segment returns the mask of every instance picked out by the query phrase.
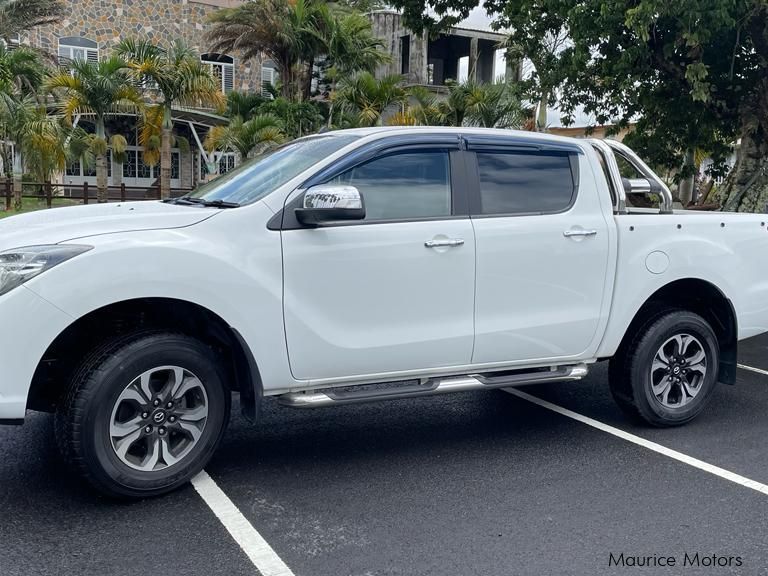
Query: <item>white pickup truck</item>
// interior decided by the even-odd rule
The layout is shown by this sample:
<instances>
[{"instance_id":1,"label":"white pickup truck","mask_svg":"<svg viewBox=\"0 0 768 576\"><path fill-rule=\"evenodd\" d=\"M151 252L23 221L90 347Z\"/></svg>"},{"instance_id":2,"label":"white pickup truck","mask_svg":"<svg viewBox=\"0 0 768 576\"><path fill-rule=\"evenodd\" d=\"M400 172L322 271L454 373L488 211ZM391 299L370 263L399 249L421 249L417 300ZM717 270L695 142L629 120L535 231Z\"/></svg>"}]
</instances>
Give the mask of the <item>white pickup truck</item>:
<instances>
[{"instance_id":1,"label":"white pickup truck","mask_svg":"<svg viewBox=\"0 0 768 576\"><path fill-rule=\"evenodd\" d=\"M768 238L767 216L673 211L668 188L631 150L617 143L516 132L462 128L383 128L333 132L295 140L175 200L71 207L13 217L0 222L0 421L21 424L27 410L54 411L57 440L63 455L96 489L119 498L155 495L178 487L204 466L216 448L229 419L231 393L238 392L243 414L256 421L263 396L275 396L286 406L307 408L583 378L593 363L610 359L610 386L617 403L629 414L658 427L685 423L702 411L718 382L735 382L737 340L768 331Z\"/></svg>"}]
</instances>

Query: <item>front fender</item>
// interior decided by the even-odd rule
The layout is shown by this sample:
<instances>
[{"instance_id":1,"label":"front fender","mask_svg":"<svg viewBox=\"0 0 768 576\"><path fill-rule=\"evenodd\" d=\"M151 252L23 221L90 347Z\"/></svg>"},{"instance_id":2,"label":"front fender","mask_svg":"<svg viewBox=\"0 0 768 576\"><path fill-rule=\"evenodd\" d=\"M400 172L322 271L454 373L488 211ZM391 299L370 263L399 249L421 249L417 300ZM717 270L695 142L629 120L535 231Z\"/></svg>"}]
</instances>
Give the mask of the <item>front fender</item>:
<instances>
[{"instance_id":1,"label":"front fender","mask_svg":"<svg viewBox=\"0 0 768 576\"><path fill-rule=\"evenodd\" d=\"M193 234L187 229L112 234L77 241L93 245L94 249L57 266L27 283L28 288L75 319L111 304L141 298L170 298L191 302L209 310L223 319L241 336L257 363L265 388L287 388L293 384L288 364L282 316L282 270L279 234L254 234L245 245L238 242L237 234L226 235L215 229Z\"/></svg>"}]
</instances>

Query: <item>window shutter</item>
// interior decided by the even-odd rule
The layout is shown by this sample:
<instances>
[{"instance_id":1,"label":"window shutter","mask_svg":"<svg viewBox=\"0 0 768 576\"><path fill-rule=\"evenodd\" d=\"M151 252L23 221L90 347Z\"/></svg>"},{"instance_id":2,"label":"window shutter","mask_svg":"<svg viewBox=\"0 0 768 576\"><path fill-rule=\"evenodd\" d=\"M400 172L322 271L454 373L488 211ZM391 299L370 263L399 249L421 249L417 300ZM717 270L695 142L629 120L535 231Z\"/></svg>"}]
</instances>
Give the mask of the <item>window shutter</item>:
<instances>
[{"instance_id":1,"label":"window shutter","mask_svg":"<svg viewBox=\"0 0 768 576\"><path fill-rule=\"evenodd\" d=\"M99 58L98 57L98 50L96 49L87 49L86 52L86 58L88 62L97 63L98 63Z\"/></svg>"},{"instance_id":2,"label":"window shutter","mask_svg":"<svg viewBox=\"0 0 768 576\"><path fill-rule=\"evenodd\" d=\"M268 89L269 85L272 85L274 88L274 70L271 68L262 68L261 76L262 82L262 96L269 97L270 93Z\"/></svg>"},{"instance_id":3,"label":"window shutter","mask_svg":"<svg viewBox=\"0 0 768 576\"><path fill-rule=\"evenodd\" d=\"M228 93L233 91L234 87L234 66L230 65L223 65L223 89L224 93Z\"/></svg>"}]
</instances>

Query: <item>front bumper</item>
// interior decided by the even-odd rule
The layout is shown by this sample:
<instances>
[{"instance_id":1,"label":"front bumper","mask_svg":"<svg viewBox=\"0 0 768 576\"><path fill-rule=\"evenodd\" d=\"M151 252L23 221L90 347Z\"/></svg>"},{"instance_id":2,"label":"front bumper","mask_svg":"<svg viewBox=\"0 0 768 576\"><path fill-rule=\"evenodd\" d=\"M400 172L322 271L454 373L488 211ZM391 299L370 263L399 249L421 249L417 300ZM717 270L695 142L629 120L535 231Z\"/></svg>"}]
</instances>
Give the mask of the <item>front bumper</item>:
<instances>
[{"instance_id":1,"label":"front bumper","mask_svg":"<svg viewBox=\"0 0 768 576\"><path fill-rule=\"evenodd\" d=\"M23 285L0 296L0 423L16 423L25 416L28 392L37 366L49 345L74 319Z\"/></svg>"}]
</instances>

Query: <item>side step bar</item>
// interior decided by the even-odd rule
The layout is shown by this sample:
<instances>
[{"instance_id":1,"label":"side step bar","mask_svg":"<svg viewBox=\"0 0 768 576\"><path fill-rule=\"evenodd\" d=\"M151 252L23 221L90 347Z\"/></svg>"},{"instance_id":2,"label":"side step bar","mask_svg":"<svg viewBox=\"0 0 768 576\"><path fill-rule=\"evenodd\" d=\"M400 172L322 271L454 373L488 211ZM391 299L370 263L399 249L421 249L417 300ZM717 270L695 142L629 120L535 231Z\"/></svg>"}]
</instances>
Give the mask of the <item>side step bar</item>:
<instances>
[{"instance_id":1,"label":"side step bar","mask_svg":"<svg viewBox=\"0 0 768 576\"><path fill-rule=\"evenodd\" d=\"M519 371L503 373L489 373L458 377L428 379L422 382L414 381L399 383L390 383L382 387L373 387L369 385L362 385L316 391L287 393L277 397L281 405L296 408L313 408L337 405L429 396L447 393L506 387L537 383L579 380L588 374L587 364L578 364L535 371Z\"/></svg>"}]
</instances>

